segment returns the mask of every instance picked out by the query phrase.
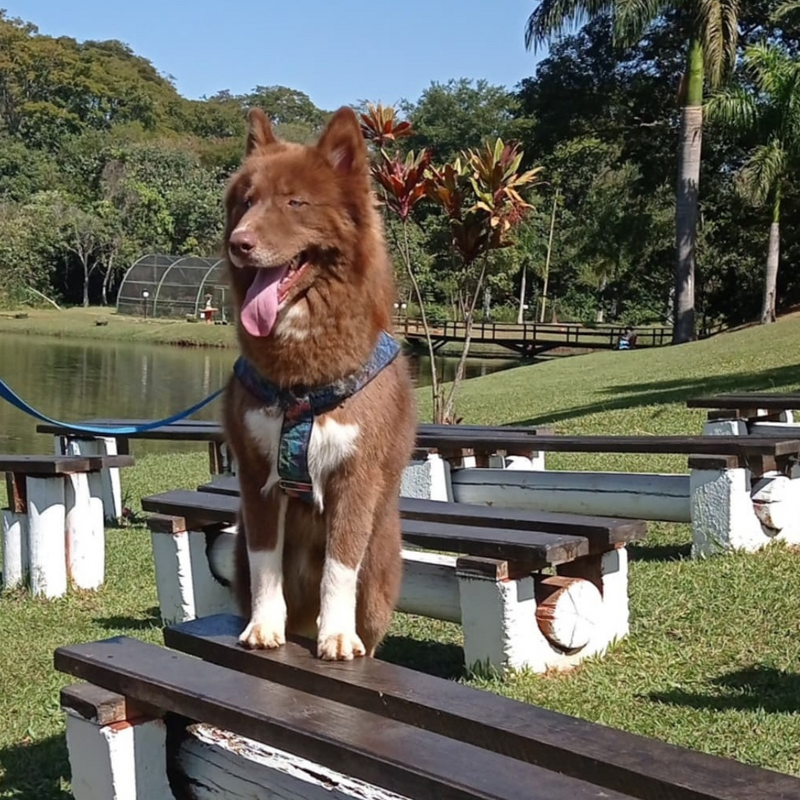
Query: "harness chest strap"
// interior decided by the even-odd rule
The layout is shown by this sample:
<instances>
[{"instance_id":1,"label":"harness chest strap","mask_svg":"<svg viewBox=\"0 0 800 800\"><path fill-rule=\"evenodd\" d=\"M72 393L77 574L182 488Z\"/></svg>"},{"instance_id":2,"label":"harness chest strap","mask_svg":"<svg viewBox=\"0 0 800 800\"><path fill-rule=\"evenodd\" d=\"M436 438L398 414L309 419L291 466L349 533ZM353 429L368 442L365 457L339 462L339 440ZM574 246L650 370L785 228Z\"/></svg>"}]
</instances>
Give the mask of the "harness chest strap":
<instances>
[{"instance_id":1,"label":"harness chest strap","mask_svg":"<svg viewBox=\"0 0 800 800\"><path fill-rule=\"evenodd\" d=\"M283 389L262 377L248 360L241 356L235 363L234 372L244 388L268 407L279 408L284 412L278 451L278 468L279 484L286 494L313 505L313 482L309 472L308 461L310 439L316 417L332 410L363 388L398 356L401 348L390 334L382 331L371 357L360 369L348 376L331 384L304 392L298 392Z\"/></svg>"}]
</instances>

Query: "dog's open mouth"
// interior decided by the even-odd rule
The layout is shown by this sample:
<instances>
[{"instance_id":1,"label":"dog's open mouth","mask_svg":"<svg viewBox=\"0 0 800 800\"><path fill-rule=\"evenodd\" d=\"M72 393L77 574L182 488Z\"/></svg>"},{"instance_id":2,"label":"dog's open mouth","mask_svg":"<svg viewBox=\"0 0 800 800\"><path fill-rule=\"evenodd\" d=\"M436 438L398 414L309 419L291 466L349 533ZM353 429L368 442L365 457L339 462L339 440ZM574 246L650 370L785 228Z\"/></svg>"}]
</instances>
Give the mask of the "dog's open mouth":
<instances>
[{"instance_id":1,"label":"dog's open mouth","mask_svg":"<svg viewBox=\"0 0 800 800\"><path fill-rule=\"evenodd\" d=\"M307 254L302 252L289 262L278 269L286 267L286 271L284 275L280 280L278 284L278 297L279 307L285 300L292 287L296 284L308 265Z\"/></svg>"},{"instance_id":2,"label":"dog's open mouth","mask_svg":"<svg viewBox=\"0 0 800 800\"><path fill-rule=\"evenodd\" d=\"M247 292L241 311L241 321L246 331L252 336L265 337L270 335L281 307L286 301L291 290L309 265L307 253L302 252L290 261L272 268L257 268L254 279Z\"/></svg>"}]
</instances>

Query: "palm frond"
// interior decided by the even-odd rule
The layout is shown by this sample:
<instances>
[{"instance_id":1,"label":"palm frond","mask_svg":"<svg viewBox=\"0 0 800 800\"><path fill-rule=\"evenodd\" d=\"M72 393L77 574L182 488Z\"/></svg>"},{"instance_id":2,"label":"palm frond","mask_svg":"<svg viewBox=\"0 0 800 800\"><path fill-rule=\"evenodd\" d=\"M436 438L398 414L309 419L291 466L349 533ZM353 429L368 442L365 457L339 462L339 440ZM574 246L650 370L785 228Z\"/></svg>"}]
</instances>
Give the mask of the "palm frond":
<instances>
[{"instance_id":1,"label":"palm frond","mask_svg":"<svg viewBox=\"0 0 800 800\"><path fill-rule=\"evenodd\" d=\"M716 122L739 134L748 133L756 128L759 117L759 109L755 97L741 86L735 86L723 92L717 92L710 97L705 106L705 111L709 119Z\"/></svg>"},{"instance_id":2,"label":"palm frond","mask_svg":"<svg viewBox=\"0 0 800 800\"><path fill-rule=\"evenodd\" d=\"M795 62L782 48L764 42L749 46L745 51L744 60L745 67L752 78L758 91L767 95L778 97L783 93L782 88L790 78Z\"/></svg>"},{"instance_id":3,"label":"palm frond","mask_svg":"<svg viewBox=\"0 0 800 800\"><path fill-rule=\"evenodd\" d=\"M756 148L742 168L737 178L737 188L745 199L756 205L762 205L770 195L773 189L785 174L788 163L787 155L782 144L777 138L773 138L767 143Z\"/></svg>"},{"instance_id":4,"label":"palm frond","mask_svg":"<svg viewBox=\"0 0 800 800\"><path fill-rule=\"evenodd\" d=\"M776 8L772 15L772 20L776 22L783 20L787 16L794 14L800 14L800 0L788 0L788 2L784 2Z\"/></svg>"},{"instance_id":5,"label":"palm frond","mask_svg":"<svg viewBox=\"0 0 800 800\"><path fill-rule=\"evenodd\" d=\"M705 70L712 87L718 87L725 76L735 64L738 38L738 22L741 0L693 0L695 35L703 46Z\"/></svg>"},{"instance_id":6,"label":"palm frond","mask_svg":"<svg viewBox=\"0 0 800 800\"><path fill-rule=\"evenodd\" d=\"M614 0L542 0L527 20L525 32L525 43L526 49L533 49L535 53L541 46L551 41L559 35L570 30L576 29L590 18L614 8Z\"/></svg>"},{"instance_id":7,"label":"palm frond","mask_svg":"<svg viewBox=\"0 0 800 800\"><path fill-rule=\"evenodd\" d=\"M631 45L640 39L649 25L663 13L669 5L668 0L616 0L614 24L615 38L624 45Z\"/></svg>"}]
</instances>

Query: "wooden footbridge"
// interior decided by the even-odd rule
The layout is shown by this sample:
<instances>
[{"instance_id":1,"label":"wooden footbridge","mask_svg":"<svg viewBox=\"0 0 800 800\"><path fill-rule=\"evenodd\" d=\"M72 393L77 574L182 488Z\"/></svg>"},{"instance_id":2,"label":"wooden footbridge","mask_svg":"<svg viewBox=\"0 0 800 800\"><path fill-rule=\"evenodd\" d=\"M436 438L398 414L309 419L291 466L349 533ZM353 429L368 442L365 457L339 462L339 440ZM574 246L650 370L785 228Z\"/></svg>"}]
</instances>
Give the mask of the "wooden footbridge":
<instances>
[{"instance_id":1,"label":"wooden footbridge","mask_svg":"<svg viewBox=\"0 0 800 800\"><path fill-rule=\"evenodd\" d=\"M477 322L473 325L471 342L494 345L511 350L523 356L533 356L558 348L581 349L613 349L627 329L623 326L604 326L592 327L577 323L523 323ZM443 324L430 326L435 352L448 343L463 343L466 337L466 324L462 322L447 322ZM671 342L672 330L668 327L645 327L636 329L636 349L667 345ZM420 319L396 318L395 329L412 345L424 347L426 341L424 325Z\"/></svg>"}]
</instances>

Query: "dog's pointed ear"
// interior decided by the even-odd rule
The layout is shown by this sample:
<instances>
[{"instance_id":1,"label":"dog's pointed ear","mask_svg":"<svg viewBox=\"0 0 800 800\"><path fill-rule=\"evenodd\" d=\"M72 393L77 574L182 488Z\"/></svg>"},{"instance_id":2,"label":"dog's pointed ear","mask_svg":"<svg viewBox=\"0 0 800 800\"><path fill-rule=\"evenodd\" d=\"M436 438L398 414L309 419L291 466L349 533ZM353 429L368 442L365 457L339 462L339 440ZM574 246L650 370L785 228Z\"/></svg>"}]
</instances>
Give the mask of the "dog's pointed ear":
<instances>
[{"instance_id":1,"label":"dog's pointed ear","mask_svg":"<svg viewBox=\"0 0 800 800\"><path fill-rule=\"evenodd\" d=\"M273 133L269 120L264 111L259 108L251 108L248 113L247 118L249 127L247 137L246 154L249 155L253 152L265 148L270 145L276 143L277 140Z\"/></svg>"},{"instance_id":2,"label":"dog's pointed ear","mask_svg":"<svg viewBox=\"0 0 800 800\"><path fill-rule=\"evenodd\" d=\"M333 114L319 140L317 147L337 171L353 175L366 175L368 166L366 145L356 113L352 108L343 107Z\"/></svg>"}]
</instances>

